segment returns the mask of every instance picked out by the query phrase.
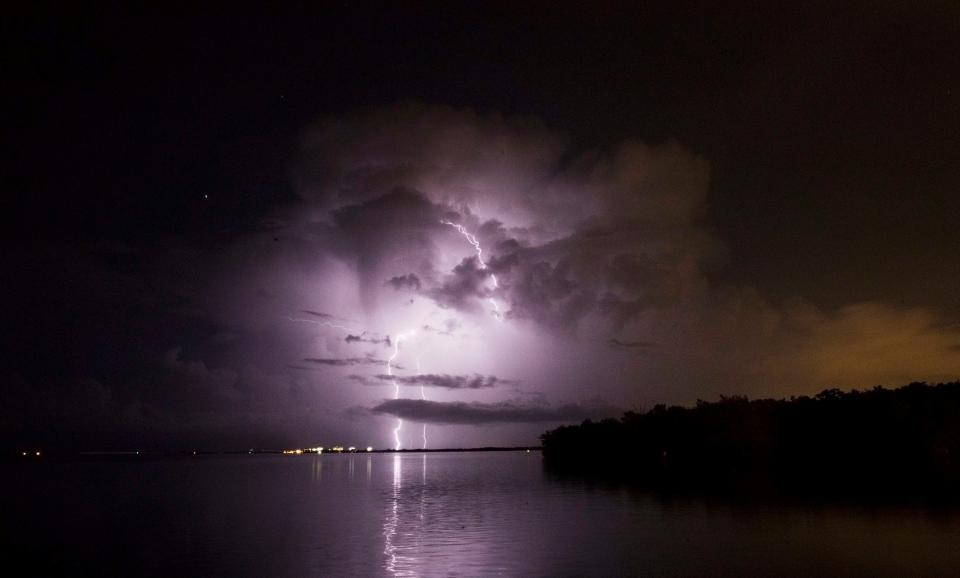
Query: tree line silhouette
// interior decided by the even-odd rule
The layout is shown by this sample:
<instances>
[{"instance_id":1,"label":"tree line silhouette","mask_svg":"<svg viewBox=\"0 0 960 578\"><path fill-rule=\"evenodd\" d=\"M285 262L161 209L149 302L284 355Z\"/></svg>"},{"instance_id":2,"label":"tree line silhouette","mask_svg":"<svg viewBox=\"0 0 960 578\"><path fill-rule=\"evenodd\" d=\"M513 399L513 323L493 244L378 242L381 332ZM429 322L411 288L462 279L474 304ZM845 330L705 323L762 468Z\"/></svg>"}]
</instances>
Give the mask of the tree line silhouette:
<instances>
[{"instance_id":1,"label":"tree line silhouette","mask_svg":"<svg viewBox=\"0 0 960 578\"><path fill-rule=\"evenodd\" d=\"M620 418L564 426L545 432L541 437L546 466L554 472L616 476L647 483L710 489L742 489L760 486L815 492L953 494L960 486L960 382L935 384L916 382L896 389L874 388L867 391L828 389L814 396L750 400L742 396L722 397L716 402L698 401L694 408L658 405L644 412L627 412Z\"/></svg>"}]
</instances>

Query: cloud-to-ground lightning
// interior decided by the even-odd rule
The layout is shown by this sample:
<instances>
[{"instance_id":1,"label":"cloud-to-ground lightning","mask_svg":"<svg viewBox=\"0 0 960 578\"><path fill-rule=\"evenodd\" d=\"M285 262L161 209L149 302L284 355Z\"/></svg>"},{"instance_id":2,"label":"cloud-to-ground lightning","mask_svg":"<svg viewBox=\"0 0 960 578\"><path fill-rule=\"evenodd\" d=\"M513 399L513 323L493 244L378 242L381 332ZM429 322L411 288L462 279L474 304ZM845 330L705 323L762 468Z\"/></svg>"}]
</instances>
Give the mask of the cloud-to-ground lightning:
<instances>
[{"instance_id":1,"label":"cloud-to-ground lightning","mask_svg":"<svg viewBox=\"0 0 960 578\"><path fill-rule=\"evenodd\" d=\"M387 375L393 376L393 363L398 356L400 351L400 346L403 341L412 337L415 335L415 330L411 330L397 335L393 341L393 352L387 361L386 368ZM400 432L402 428L403 422L402 418L398 418L396 427L393 432L394 434L395 450L400 450L402 445L400 438ZM394 399L399 399L400 389L399 383L395 380L392 381L395 388Z\"/></svg>"},{"instance_id":2,"label":"cloud-to-ground lightning","mask_svg":"<svg viewBox=\"0 0 960 578\"><path fill-rule=\"evenodd\" d=\"M422 449L427 449L427 432L426 434L427 424L423 422L422 436L423 442ZM420 386L420 399L425 401L425 393L424 386L422 383ZM417 374L418 376L422 373L419 357L416 361Z\"/></svg>"},{"instance_id":3,"label":"cloud-to-ground lightning","mask_svg":"<svg viewBox=\"0 0 960 578\"><path fill-rule=\"evenodd\" d=\"M386 374L391 377L394 388L394 399L400 399L400 384L393 376L394 363L399 356L402 343L414 337L417 330L413 329L396 335L392 340L393 351L386 363ZM445 220L441 220L441 224L454 228L466 239L475 250L478 264L481 270L490 270L483 257L483 250L478 239L464 227L460 224ZM402 449L401 433L403 426L403 418L397 418L397 422L393 432L395 450ZM503 316L500 307L496 300L491 296L487 299L493 310L493 315L502 322ZM492 289L494 291L499 290L499 282L495 274L491 272L489 276ZM422 448L426 449L428 444L427 435L427 426L424 422L422 432ZM420 385L420 400L426 400L424 385ZM416 360L418 376L421 372L420 360ZM390 345L391 341L386 341ZM325 322L321 324L329 324Z\"/></svg>"},{"instance_id":4,"label":"cloud-to-ground lightning","mask_svg":"<svg viewBox=\"0 0 960 578\"><path fill-rule=\"evenodd\" d=\"M471 233L465 229L462 225L441 219L440 223L454 228L474 247L479 265L481 270L488 270L488 267L483 258L483 251L478 239ZM494 309L494 315L497 319L502 321L503 317L498 303L493 297L489 297L488 301ZM495 292L499 288L499 283L495 273L490 273L490 278L492 282L492 287Z\"/></svg>"}]
</instances>

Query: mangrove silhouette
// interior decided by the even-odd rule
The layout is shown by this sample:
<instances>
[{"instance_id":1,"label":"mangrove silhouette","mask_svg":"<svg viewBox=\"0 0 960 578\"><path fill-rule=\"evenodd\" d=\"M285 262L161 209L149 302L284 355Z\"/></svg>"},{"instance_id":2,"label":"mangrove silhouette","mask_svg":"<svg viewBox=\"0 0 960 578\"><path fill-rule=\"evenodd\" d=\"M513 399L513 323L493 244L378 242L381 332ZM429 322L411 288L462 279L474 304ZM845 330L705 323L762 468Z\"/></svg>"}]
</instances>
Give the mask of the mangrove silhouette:
<instances>
[{"instance_id":1,"label":"mangrove silhouette","mask_svg":"<svg viewBox=\"0 0 960 578\"><path fill-rule=\"evenodd\" d=\"M692 408L658 405L645 412L626 412L623 417L560 427L541 434L545 466L554 473L608 477L674 488L721 490L775 489L796 492L878 495L958 496L960 477L960 381L933 385L917 382L892 390L879 386L867 391L828 389L814 396L750 400L742 396L722 397L717 403L700 401Z\"/></svg>"}]
</instances>

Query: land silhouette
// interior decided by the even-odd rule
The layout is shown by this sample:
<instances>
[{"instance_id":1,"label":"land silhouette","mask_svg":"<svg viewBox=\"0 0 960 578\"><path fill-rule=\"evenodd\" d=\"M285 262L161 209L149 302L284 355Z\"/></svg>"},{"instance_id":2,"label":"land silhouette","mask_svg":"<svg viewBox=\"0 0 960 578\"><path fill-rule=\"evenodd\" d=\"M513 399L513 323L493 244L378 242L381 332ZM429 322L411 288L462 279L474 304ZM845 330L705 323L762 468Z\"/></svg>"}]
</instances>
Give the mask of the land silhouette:
<instances>
[{"instance_id":1,"label":"land silhouette","mask_svg":"<svg viewBox=\"0 0 960 578\"><path fill-rule=\"evenodd\" d=\"M608 477L671 488L746 491L769 489L790 492L877 496L899 495L957 497L960 491L960 382L932 384L916 382L892 390L878 386L866 391L829 389L814 396L750 400L743 396L722 397L716 402L698 401L694 407L656 405L647 411L627 412L622 417L559 427L541 435L546 467L556 473Z\"/></svg>"}]
</instances>

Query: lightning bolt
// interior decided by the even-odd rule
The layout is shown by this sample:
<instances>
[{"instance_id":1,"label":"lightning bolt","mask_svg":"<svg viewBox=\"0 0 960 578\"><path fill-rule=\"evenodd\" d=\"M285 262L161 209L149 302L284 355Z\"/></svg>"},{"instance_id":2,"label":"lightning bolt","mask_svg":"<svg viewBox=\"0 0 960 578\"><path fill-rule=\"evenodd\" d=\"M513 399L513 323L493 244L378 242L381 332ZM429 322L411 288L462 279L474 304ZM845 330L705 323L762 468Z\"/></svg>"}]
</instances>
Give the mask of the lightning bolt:
<instances>
[{"instance_id":1,"label":"lightning bolt","mask_svg":"<svg viewBox=\"0 0 960 578\"><path fill-rule=\"evenodd\" d=\"M399 354L401 343L405 340L411 338L416 334L415 330L411 330L406 332L398 334L393 341L394 348L393 352L387 361L386 368L387 375L393 377L393 363ZM402 445L400 438L400 431L402 430L403 422L402 418L398 418L396 427L393 431L395 445L394 450L400 450ZM399 383L394 378L392 381L395 388L395 394L394 399L399 399L400 389Z\"/></svg>"},{"instance_id":2,"label":"lightning bolt","mask_svg":"<svg viewBox=\"0 0 960 578\"><path fill-rule=\"evenodd\" d=\"M401 344L415 336L417 330L413 329L396 335L393 341L393 351L386 363L386 374L391 377L394 388L394 399L399 399L400 393L400 386L398 381L394 378L393 365L400 353ZM440 220L441 224L454 228L466 239L475 250L478 263L481 270L490 270L483 257L483 250L477 238L460 224L444 220ZM402 446L400 434L403 426L403 418L397 418L397 424L393 431L395 450L400 450ZM498 320L503 321L503 316L499 304L491 295L487 299L493 310L493 314ZM491 272L489 276L493 293L499 289L499 282L495 274ZM426 423L424 423L422 431L423 449L427 449L427 440ZM425 400L425 389L421 383L420 390L420 399ZM417 375L421 375L420 360L416 359ZM335 326L327 322L318 322L311 320L301 320L306 321ZM300 321L292 318L291 321Z\"/></svg>"},{"instance_id":3,"label":"lightning bolt","mask_svg":"<svg viewBox=\"0 0 960 578\"><path fill-rule=\"evenodd\" d=\"M422 436L423 442L422 449L427 449L427 434L426 432L427 426L425 422L422 425ZM425 393L424 386L421 382L420 389L420 399L425 401ZM417 358L416 363L417 371L417 375L421 374L420 358Z\"/></svg>"},{"instance_id":4,"label":"lightning bolt","mask_svg":"<svg viewBox=\"0 0 960 578\"><path fill-rule=\"evenodd\" d=\"M441 224L449 226L455 229L474 247L479 265L481 270L488 270L488 267L483 258L483 251L478 239L460 224L444 220L440 220ZM492 296L487 299L494 311L494 316L501 321L504 319L498 303ZM499 288L499 283L495 274L490 273L490 278L492 282L492 287L495 292Z\"/></svg>"}]
</instances>

